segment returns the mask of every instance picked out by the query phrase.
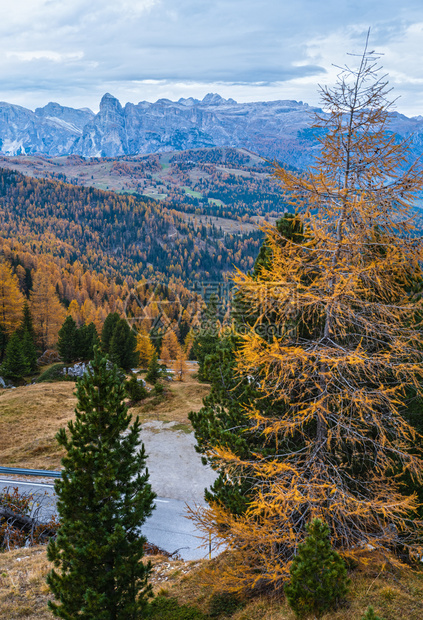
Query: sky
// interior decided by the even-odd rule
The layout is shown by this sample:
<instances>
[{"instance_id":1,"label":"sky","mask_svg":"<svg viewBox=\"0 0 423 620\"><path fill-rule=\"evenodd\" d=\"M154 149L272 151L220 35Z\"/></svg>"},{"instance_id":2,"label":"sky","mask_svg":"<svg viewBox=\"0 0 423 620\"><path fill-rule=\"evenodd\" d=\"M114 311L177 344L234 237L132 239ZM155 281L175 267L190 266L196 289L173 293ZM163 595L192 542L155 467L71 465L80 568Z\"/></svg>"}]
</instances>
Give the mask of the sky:
<instances>
[{"instance_id":1,"label":"sky","mask_svg":"<svg viewBox=\"0 0 423 620\"><path fill-rule=\"evenodd\" d=\"M164 97L174 100L191 96L201 99L210 91L241 102L283 99L293 99L319 105L318 85L333 85L339 70L335 65L353 64L358 60L347 53L358 54L363 50L367 31L371 29L369 47L382 54L381 62L393 89L392 97L399 97L395 109L409 116L423 115L423 0L354 0L16 0L0 0L0 100L34 109L53 101L72 107L88 107L97 112L102 94L109 92L123 103L155 100Z\"/></svg>"}]
</instances>

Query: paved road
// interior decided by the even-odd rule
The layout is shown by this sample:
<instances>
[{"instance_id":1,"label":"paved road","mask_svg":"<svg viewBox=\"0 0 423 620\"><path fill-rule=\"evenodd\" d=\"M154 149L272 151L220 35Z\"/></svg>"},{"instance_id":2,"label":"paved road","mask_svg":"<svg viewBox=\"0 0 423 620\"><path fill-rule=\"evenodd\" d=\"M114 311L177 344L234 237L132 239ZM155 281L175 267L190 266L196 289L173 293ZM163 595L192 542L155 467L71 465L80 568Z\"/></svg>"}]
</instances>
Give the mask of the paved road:
<instances>
[{"instance_id":1,"label":"paved road","mask_svg":"<svg viewBox=\"0 0 423 620\"><path fill-rule=\"evenodd\" d=\"M195 439L193 433L185 433L174 429L175 423L165 423L157 421L151 421L144 424L141 433L141 438L145 446L148 457L147 464L150 475L149 481L157 495L156 508L151 516L142 527L142 531L150 542L171 553L179 549L179 553L182 558L188 560L208 557L208 549L200 548L199 533L192 522L186 518L186 505L204 504L204 488L209 487L217 476L210 468L202 465L200 456L195 450ZM44 483L32 482L18 482L7 479L7 475L0 475L0 490L7 486L18 486L22 492L28 491L42 495L47 491L47 495L43 500L41 517L46 518L56 512L53 483L48 480Z\"/></svg>"},{"instance_id":2,"label":"paved road","mask_svg":"<svg viewBox=\"0 0 423 620\"><path fill-rule=\"evenodd\" d=\"M198 537L199 533L192 521L186 518L186 503L180 500L160 497L156 499L156 508L151 516L142 527L143 534L147 537L148 541L171 553L179 550L179 555L185 560L193 560L208 557L208 549L198 548L201 543ZM56 511L56 502L53 484L49 484L17 481L5 479L0 479L0 491L7 487L18 487L21 492L30 492L38 495L43 498L41 517L47 519Z\"/></svg>"}]
</instances>

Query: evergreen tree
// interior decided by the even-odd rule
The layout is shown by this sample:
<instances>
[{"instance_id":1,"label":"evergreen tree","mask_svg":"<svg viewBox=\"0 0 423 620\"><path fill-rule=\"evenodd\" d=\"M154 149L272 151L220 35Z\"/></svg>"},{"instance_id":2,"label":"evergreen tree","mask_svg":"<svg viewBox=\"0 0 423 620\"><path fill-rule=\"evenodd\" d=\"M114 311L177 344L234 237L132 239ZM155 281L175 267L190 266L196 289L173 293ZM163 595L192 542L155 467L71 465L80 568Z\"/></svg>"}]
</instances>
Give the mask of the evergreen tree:
<instances>
[{"instance_id":1,"label":"evergreen tree","mask_svg":"<svg viewBox=\"0 0 423 620\"><path fill-rule=\"evenodd\" d=\"M115 325L109 347L110 357L119 367L127 371L138 365L138 354L136 351L137 342L135 333L129 326L125 319L120 319Z\"/></svg>"},{"instance_id":2,"label":"evergreen tree","mask_svg":"<svg viewBox=\"0 0 423 620\"><path fill-rule=\"evenodd\" d=\"M246 459L252 456L252 451L259 450L262 443L256 431L251 432L248 427L248 420L245 415L245 406L254 401L265 411L268 404L259 398L260 394L252 382L235 376L235 352L241 340L233 334L219 341L215 352L208 357L205 369L211 383L210 393L203 399L203 406L200 411L190 413L188 417L194 429L197 442L196 450L203 455L204 464L208 463L220 474L209 490L205 489L205 498L207 502L218 502L234 514L238 515L245 511L250 495L253 479L246 476L240 477L235 470L229 471L220 467L220 462L208 454L209 445L220 445L230 449ZM273 447L270 442L266 449L270 455Z\"/></svg>"},{"instance_id":3,"label":"evergreen tree","mask_svg":"<svg viewBox=\"0 0 423 620\"><path fill-rule=\"evenodd\" d=\"M372 606L369 606L366 612L362 618L362 620L382 620L384 619L376 615Z\"/></svg>"},{"instance_id":4,"label":"evergreen tree","mask_svg":"<svg viewBox=\"0 0 423 620\"><path fill-rule=\"evenodd\" d=\"M37 370L37 353L33 337L29 331L25 330L23 334L22 341L22 348L23 354L28 366L29 372L33 372Z\"/></svg>"},{"instance_id":5,"label":"evergreen tree","mask_svg":"<svg viewBox=\"0 0 423 620\"><path fill-rule=\"evenodd\" d=\"M36 339L36 335L33 323L32 316L28 302L25 300L23 308L23 315L21 323L17 331L23 336L26 331L32 338L35 346Z\"/></svg>"},{"instance_id":6,"label":"evergreen tree","mask_svg":"<svg viewBox=\"0 0 423 620\"><path fill-rule=\"evenodd\" d=\"M18 379L29 373L30 369L29 363L25 357L22 342L19 334L16 332L12 334L6 347L5 358L1 367L1 375L8 379Z\"/></svg>"},{"instance_id":7,"label":"evergreen tree","mask_svg":"<svg viewBox=\"0 0 423 620\"><path fill-rule=\"evenodd\" d=\"M95 346L99 345L100 343L95 325L92 322L88 325L83 325L78 329L77 334L77 358L84 360L90 360L93 358Z\"/></svg>"},{"instance_id":8,"label":"evergreen tree","mask_svg":"<svg viewBox=\"0 0 423 620\"><path fill-rule=\"evenodd\" d=\"M4 327L0 324L0 362L3 361L5 355L7 343L8 341L8 336Z\"/></svg>"},{"instance_id":9,"label":"evergreen tree","mask_svg":"<svg viewBox=\"0 0 423 620\"><path fill-rule=\"evenodd\" d=\"M68 315L65 320L58 334L59 338L58 337L57 347L60 355L64 363L68 364L76 360L78 356L78 344L77 340L78 336L77 332L78 330L75 322L72 317L73 316Z\"/></svg>"},{"instance_id":10,"label":"evergreen tree","mask_svg":"<svg viewBox=\"0 0 423 620\"><path fill-rule=\"evenodd\" d=\"M156 351L152 356L150 362L148 366L148 370L146 376L146 380L153 385L157 383L158 379L162 376L162 370L160 365L158 361L158 357Z\"/></svg>"},{"instance_id":11,"label":"evergreen tree","mask_svg":"<svg viewBox=\"0 0 423 620\"><path fill-rule=\"evenodd\" d=\"M110 346L114 331L117 324L120 320L119 314L117 312L111 313L106 317L102 330L101 337L101 342L102 350L106 353L110 353Z\"/></svg>"},{"instance_id":12,"label":"evergreen tree","mask_svg":"<svg viewBox=\"0 0 423 620\"><path fill-rule=\"evenodd\" d=\"M303 243L305 239L304 232L304 228L301 219L295 214L287 212L280 218L276 221L275 225L281 237L281 243L285 239L291 240L295 243ZM254 272L259 273L264 268L268 268L272 261L272 250L266 238L261 245L254 267Z\"/></svg>"},{"instance_id":13,"label":"evergreen tree","mask_svg":"<svg viewBox=\"0 0 423 620\"><path fill-rule=\"evenodd\" d=\"M298 553L293 559L290 570L290 583L284 588L288 602L298 618L305 618L311 615L319 619L326 611L337 606L342 598L347 594L349 581L345 564L339 555L332 548L330 543L328 526L319 519L315 519L306 526L307 534L304 542L298 546Z\"/></svg>"},{"instance_id":14,"label":"evergreen tree","mask_svg":"<svg viewBox=\"0 0 423 620\"><path fill-rule=\"evenodd\" d=\"M215 352L219 341L219 334L220 324L218 320L218 300L215 294L211 295L207 305L206 310L202 318L200 327L192 348L192 356L197 360L199 365L198 372L198 377L200 381L209 381L210 377L206 369L206 361L208 356Z\"/></svg>"},{"instance_id":15,"label":"evergreen tree","mask_svg":"<svg viewBox=\"0 0 423 620\"><path fill-rule=\"evenodd\" d=\"M29 369L32 372L37 370L37 359L36 340L36 336L33 324L30 308L26 299L23 308L23 315L21 323L17 331L18 334L21 339L24 356L27 361Z\"/></svg>"},{"instance_id":16,"label":"evergreen tree","mask_svg":"<svg viewBox=\"0 0 423 620\"><path fill-rule=\"evenodd\" d=\"M145 540L138 529L152 512L154 495L148 482L148 472L145 468L145 450L139 439L140 425L138 417L133 425L129 426L131 418L123 401L126 394L116 366L112 366L97 348L91 366L86 374L77 382L77 397L76 420L68 423L68 432L62 428L57 435L58 443L67 451L62 463L64 467L61 480L55 483L61 525L56 540L51 540L48 547L48 558L55 566L46 579L57 601L48 603L55 615L66 620L79 618L86 620L137 620L142 617L151 588L147 583L152 566L141 562Z\"/></svg>"}]
</instances>

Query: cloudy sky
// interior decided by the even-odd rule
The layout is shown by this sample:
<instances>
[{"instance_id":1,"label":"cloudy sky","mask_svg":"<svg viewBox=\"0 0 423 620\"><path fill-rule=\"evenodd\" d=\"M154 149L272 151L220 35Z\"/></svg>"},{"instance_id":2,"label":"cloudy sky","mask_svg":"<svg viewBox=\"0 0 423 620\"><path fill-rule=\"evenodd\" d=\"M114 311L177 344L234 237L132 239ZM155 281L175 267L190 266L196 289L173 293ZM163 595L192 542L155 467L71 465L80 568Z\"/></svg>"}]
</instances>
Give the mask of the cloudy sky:
<instances>
[{"instance_id":1,"label":"cloudy sky","mask_svg":"<svg viewBox=\"0 0 423 620\"><path fill-rule=\"evenodd\" d=\"M353 63L347 52L359 52L363 47L367 30L371 28L370 46L383 54L383 64L398 99L396 108L409 116L423 114L423 0L382 0L375 2L364 0L23 0L0 0L1 13L0 28L0 99L33 109L52 101L75 107L89 107L97 112L100 98L107 90L124 102L154 101L162 97L173 99L191 96L201 98L210 91L241 101L293 99L318 104L317 84L333 84L337 71L333 64Z\"/></svg>"}]
</instances>

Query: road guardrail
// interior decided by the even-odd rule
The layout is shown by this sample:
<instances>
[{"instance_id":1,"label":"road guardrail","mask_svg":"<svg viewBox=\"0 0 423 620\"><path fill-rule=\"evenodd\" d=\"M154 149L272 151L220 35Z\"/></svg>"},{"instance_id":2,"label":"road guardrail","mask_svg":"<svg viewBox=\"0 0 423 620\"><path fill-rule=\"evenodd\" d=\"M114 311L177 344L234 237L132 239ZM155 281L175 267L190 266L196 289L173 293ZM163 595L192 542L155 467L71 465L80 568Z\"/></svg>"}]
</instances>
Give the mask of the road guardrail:
<instances>
[{"instance_id":1,"label":"road guardrail","mask_svg":"<svg viewBox=\"0 0 423 620\"><path fill-rule=\"evenodd\" d=\"M61 476L61 471L43 470L39 470L22 468L0 467L0 474L20 475L45 477L60 478Z\"/></svg>"}]
</instances>

